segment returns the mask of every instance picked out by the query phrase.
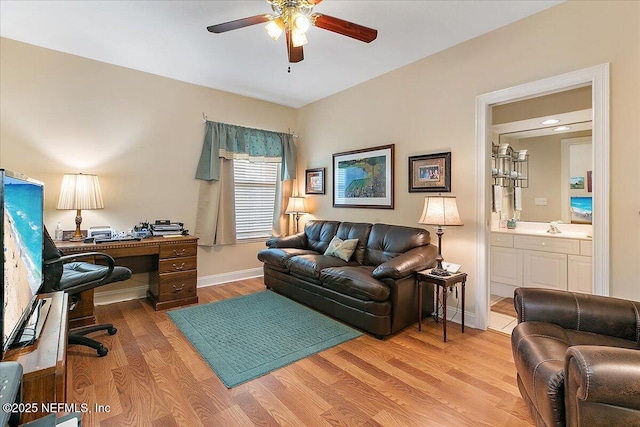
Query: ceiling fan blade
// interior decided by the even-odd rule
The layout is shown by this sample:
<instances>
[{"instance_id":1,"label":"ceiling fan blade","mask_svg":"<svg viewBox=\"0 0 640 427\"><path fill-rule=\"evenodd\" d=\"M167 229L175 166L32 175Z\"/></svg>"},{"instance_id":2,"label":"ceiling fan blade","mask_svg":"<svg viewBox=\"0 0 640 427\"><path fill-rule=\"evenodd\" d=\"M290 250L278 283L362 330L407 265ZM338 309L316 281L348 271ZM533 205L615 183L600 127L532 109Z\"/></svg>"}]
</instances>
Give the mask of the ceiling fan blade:
<instances>
[{"instance_id":1,"label":"ceiling fan blade","mask_svg":"<svg viewBox=\"0 0 640 427\"><path fill-rule=\"evenodd\" d=\"M291 31L289 28L286 32L286 39L287 47L289 62L294 63L300 62L304 59L303 46L298 47L294 47L291 35Z\"/></svg>"},{"instance_id":2,"label":"ceiling fan blade","mask_svg":"<svg viewBox=\"0 0 640 427\"><path fill-rule=\"evenodd\" d=\"M316 13L311 16L312 23L317 27L359 40L367 43L371 42L377 38L377 30L360 25L344 20L330 16Z\"/></svg>"},{"instance_id":3,"label":"ceiling fan blade","mask_svg":"<svg viewBox=\"0 0 640 427\"><path fill-rule=\"evenodd\" d=\"M218 24L207 27L207 31L214 33L221 33L241 28L258 24L270 21L273 16L266 14L261 14L263 15L258 15Z\"/></svg>"}]
</instances>

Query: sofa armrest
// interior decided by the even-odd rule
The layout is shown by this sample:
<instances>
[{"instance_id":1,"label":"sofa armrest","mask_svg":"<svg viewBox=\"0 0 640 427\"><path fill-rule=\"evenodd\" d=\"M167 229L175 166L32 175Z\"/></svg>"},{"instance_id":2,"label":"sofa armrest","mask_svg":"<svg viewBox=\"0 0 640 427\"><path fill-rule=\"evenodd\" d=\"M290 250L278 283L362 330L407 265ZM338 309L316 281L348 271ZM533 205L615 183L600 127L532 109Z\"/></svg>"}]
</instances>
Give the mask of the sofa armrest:
<instances>
[{"instance_id":1,"label":"sofa armrest","mask_svg":"<svg viewBox=\"0 0 640 427\"><path fill-rule=\"evenodd\" d=\"M589 332L621 338L639 343L640 339L640 303L634 301L602 296L539 288L517 288L514 293L514 304L517 314L518 323L526 321L537 321L553 323L567 329Z\"/></svg>"},{"instance_id":2,"label":"sofa armrest","mask_svg":"<svg viewBox=\"0 0 640 427\"><path fill-rule=\"evenodd\" d=\"M614 347L594 346L573 346L568 349L565 359L565 406L567 425L578 425L576 420L580 420L581 425L636 425L640 417L640 350ZM568 422L574 419L574 423Z\"/></svg>"},{"instance_id":3,"label":"sofa armrest","mask_svg":"<svg viewBox=\"0 0 640 427\"><path fill-rule=\"evenodd\" d=\"M436 265L435 258L437 254L437 248L431 245L414 248L379 265L372 273L373 277L377 279L391 278L395 280L400 279L422 270L432 267Z\"/></svg>"},{"instance_id":4,"label":"sofa armrest","mask_svg":"<svg viewBox=\"0 0 640 427\"><path fill-rule=\"evenodd\" d=\"M304 249L307 245L306 233L302 232L297 234L281 237L271 238L266 241L266 246L270 248L291 248Z\"/></svg>"}]
</instances>

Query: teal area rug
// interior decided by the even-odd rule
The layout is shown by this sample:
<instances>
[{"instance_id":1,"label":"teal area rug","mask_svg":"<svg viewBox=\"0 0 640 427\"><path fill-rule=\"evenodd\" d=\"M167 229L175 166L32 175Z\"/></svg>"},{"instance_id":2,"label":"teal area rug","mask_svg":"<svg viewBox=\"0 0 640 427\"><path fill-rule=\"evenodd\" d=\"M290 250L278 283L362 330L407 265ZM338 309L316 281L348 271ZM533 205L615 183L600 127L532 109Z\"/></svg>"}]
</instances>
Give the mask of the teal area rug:
<instances>
[{"instance_id":1,"label":"teal area rug","mask_svg":"<svg viewBox=\"0 0 640 427\"><path fill-rule=\"evenodd\" d=\"M202 305L175 310L167 313L181 331L209 364L228 389L321 351L360 336L361 333L337 321L271 291L264 291L256 293Z\"/></svg>"}]
</instances>

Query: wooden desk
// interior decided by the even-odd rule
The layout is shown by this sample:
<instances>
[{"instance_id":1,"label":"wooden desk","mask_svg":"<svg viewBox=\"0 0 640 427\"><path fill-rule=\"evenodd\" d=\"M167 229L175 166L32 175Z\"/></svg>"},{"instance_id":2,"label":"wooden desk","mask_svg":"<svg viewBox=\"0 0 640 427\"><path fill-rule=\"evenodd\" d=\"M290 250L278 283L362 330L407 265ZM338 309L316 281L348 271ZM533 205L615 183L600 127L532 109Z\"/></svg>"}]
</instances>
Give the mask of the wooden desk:
<instances>
[{"instance_id":1,"label":"wooden desk","mask_svg":"<svg viewBox=\"0 0 640 427\"><path fill-rule=\"evenodd\" d=\"M34 344L20 349L11 350L7 355L6 360L19 362L23 368L23 386L22 403L36 403L39 409L43 403L64 403L66 395L66 356L68 324L67 320L68 306L67 296L63 291L41 295L40 298L52 298L51 306L39 338ZM48 414L41 412L22 413L21 424L41 417Z\"/></svg>"},{"instance_id":2,"label":"wooden desk","mask_svg":"<svg viewBox=\"0 0 640 427\"><path fill-rule=\"evenodd\" d=\"M95 244L87 244L75 242L56 242L57 247L66 255L88 252L103 252L113 257L118 265L127 266L134 273L151 272L150 279L148 297L154 309L159 310L188 304L197 303L197 238L192 236L182 236L180 237L154 237L137 241L114 242ZM91 296L86 297L92 304L81 307L76 306L71 315L72 318L91 318L93 314L93 294L91 290ZM81 301L85 299L86 294L82 293ZM80 308L80 312L74 313Z\"/></svg>"}]
</instances>

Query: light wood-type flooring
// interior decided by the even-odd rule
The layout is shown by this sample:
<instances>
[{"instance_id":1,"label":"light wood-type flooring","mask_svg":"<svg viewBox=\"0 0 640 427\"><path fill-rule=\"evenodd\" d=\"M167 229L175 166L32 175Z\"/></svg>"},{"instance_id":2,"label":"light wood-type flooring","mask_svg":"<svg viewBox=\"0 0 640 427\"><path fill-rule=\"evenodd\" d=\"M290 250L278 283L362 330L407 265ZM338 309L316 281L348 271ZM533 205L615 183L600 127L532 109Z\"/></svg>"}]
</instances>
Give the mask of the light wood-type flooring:
<instances>
[{"instance_id":1,"label":"light wood-type flooring","mask_svg":"<svg viewBox=\"0 0 640 427\"><path fill-rule=\"evenodd\" d=\"M506 315L516 318L517 314L514 307L514 298L503 298L491 305L491 311L497 312Z\"/></svg>"},{"instance_id":2,"label":"light wood-type flooring","mask_svg":"<svg viewBox=\"0 0 640 427\"><path fill-rule=\"evenodd\" d=\"M67 403L87 403L91 411L83 414L83 427L162 426L508 426L533 426L532 420L516 386L515 372L508 334L467 328L463 335L458 324L448 323L447 343L442 342L442 326L429 319L424 320L421 333L415 324L381 341L367 334L302 360L229 390L222 383L163 311L155 311L143 299L96 307L97 322L113 322L118 330L117 335L95 334L110 350L107 356L98 359L94 351L80 346L69 346ZM200 304L264 290L261 278L198 289ZM96 411L96 405L101 405L103 411Z\"/></svg>"}]
</instances>

